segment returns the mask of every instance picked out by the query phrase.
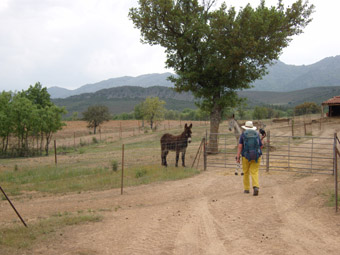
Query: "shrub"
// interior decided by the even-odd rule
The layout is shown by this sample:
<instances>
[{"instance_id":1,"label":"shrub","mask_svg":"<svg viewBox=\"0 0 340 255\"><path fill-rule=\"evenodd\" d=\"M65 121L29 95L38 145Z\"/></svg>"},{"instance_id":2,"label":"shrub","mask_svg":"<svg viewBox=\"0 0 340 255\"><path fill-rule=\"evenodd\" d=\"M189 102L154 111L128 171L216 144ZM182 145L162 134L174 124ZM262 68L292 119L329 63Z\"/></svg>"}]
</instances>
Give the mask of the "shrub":
<instances>
[{"instance_id":1,"label":"shrub","mask_svg":"<svg viewBox=\"0 0 340 255\"><path fill-rule=\"evenodd\" d=\"M111 163L112 170L116 172L118 169L118 162L116 160L112 160Z\"/></svg>"},{"instance_id":2,"label":"shrub","mask_svg":"<svg viewBox=\"0 0 340 255\"><path fill-rule=\"evenodd\" d=\"M147 173L148 172L144 169L140 169L142 170L137 170L135 175L137 179L138 178L145 176Z\"/></svg>"},{"instance_id":3,"label":"shrub","mask_svg":"<svg viewBox=\"0 0 340 255\"><path fill-rule=\"evenodd\" d=\"M96 137L94 137L93 136L92 141L94 144L98 143L98 141Z\"/></svg>"}]
</instances>

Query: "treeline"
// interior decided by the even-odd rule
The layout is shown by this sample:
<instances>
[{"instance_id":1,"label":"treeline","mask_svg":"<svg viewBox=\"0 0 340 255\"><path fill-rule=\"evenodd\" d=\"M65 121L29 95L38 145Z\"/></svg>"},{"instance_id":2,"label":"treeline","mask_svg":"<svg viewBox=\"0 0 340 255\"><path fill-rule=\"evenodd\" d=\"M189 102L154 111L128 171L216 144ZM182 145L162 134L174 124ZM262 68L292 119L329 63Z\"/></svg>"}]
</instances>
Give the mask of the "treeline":
<instances>
[{"instance_id":1,"label":"treeline","mask_svg":"<svg viewBox=\"0 0 340 255\"><path fill-rule=\"evenodd\" d=\"M186 120L190 121L190 120L194 121L205 120L209 120L209 114L206 112L204 112L199 109L193 109L187 108L182 111L173 110L169 110L165 109L164 112L164 119L169 120ZM141 117L134 112L136 111L131 111L133 112L118 114L113 116L113 120L131 120L140 118Z\"/></svg>"},{"instance_id":2,"label":"treeline","mask_svg":"<svg viewBox=\"0 0 340 255\"><path fill-rule=\"evenodd\" d=\"M18 92L7 92L3 91L0 95L0 136L1 140L0 157L13 156L25 156L42 155L44 151L47 156L49 152L49 145L51 141L53 133L61 130L63 125L65 125L62 121L62 115L66 113L66 109L57 106L51 102L50 96L46 88L42 88L42 85L38 82L34 86L30 85L29 89Z\"/></svg>"},{"instance_id":3,"label":"treeline","mask_svg":"<svg viewBox=\"0 0 340 255\"><path fill-rule=\"evenodd\" d=\"M236 115L238 119L254 119L258 120L276 118L288 117L299 116L309 114L321 113L321 106L320 106L313 102L305 102L305 103L298 105L294 107L282 106L270 105L256 106L253 108L248 108L244 106L240 106L234 110Z\"/></svg>"}]
</instances>

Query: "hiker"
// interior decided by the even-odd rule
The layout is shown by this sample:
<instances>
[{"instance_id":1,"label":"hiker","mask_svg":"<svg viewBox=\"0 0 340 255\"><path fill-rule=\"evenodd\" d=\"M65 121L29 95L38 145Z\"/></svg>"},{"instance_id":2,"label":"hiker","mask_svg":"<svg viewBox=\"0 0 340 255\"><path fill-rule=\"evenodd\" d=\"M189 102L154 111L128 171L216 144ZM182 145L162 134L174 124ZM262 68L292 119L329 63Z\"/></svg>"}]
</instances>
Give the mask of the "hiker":
<instances>
[{"instance_id":1,"label":"hiker","mask_svg":"<svg viewBox=\"0 0 340 255\"><path fill-rule=\"evenodd\" d=\"M242 165L244 176L243 174L244 193L250 193L250 186L249 175L251 175L252 181L253 191L253 195L256 196L259 194L259 183L258 179L260 162L261 161L262 149L263 145L262 141L265 136L263 133L261 139L259 133L255 130L258 129L254 126L252 121L246 121L245 125L241 127L245 130L240 137L236 159L237 163L240 163L240 155L242 155Z\"/></svg>"}]
</instances>

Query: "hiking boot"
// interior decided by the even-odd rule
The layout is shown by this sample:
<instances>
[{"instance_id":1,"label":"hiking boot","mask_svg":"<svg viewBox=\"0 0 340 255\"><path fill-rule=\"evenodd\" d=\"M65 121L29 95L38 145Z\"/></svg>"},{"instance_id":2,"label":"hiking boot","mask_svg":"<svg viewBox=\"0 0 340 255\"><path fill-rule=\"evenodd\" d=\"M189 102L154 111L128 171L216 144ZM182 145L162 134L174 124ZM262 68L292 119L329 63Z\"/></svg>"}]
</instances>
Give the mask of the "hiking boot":
<instances>
[{"instance_id":1,"label":"hiking boot","mask_svg":"<svg viewBox=\"0 0 340 255\"><path fill-rule=\"evenodd\" d=\"M251 192L248 190L244 190L244 193L248 193L247 194Z\"/></svg>"},{"instance_id":2,"label":"hiking boot","mask_svg":"<svg viewBox=\"0 0 340 255\"><path fill-rule=\"evenodd\" d=\"M257 187L252 188L254 189L254 193L253 194L254 196L258 196L259 190L259 188Z\"/></svg>"}]
</instances>

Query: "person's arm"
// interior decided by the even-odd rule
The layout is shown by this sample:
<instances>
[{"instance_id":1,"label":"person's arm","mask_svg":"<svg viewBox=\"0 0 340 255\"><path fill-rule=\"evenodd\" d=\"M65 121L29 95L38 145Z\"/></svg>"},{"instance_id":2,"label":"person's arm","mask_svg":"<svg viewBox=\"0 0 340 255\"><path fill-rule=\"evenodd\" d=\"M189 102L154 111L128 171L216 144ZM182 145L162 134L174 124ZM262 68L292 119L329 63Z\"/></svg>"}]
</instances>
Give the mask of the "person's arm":
<instances>
[{"instance_id":1,"label":"person's arm","mask_svg":"<svg viewBox=\"0 0 340 255\"><path fill-rule=\"evenodd\" d=\"M236 161L238 163L240 163L240 159L243 146L243 144L238 144L238 148L237 152Z\"/></svg>"},{"instance_id":2,"label":"person's arm","mask_svg":"<svg viewBox=\"0 0 340 255\"><path fill-rule=\"evenodd\" d=\"M261 135L261 136L260 138L260 134L259 136L260 140L259 138L260 143L260 147L262 151L263 145L264 145L263 140L266 136Z\"/></svg>"}]
</instances>

